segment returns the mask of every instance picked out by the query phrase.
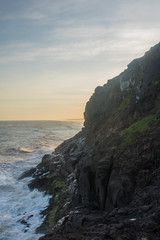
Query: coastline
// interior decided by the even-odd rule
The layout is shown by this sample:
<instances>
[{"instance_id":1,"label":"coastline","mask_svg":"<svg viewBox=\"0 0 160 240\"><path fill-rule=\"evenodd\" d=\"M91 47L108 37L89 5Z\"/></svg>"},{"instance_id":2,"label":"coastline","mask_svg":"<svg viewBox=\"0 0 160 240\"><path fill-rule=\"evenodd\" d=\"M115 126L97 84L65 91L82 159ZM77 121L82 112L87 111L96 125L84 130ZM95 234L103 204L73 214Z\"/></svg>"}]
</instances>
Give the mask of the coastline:
<instances>
[{"instance_id":1,"label":"coastline","mask_svg":"<svg viewBox=\"0 0 160 240\"><path fill-rule=\"evenodd\" d=\"M33 169L39 164L43 155L51 152L57 146L70 137L75 135L81 128L82 123L65 122L27 121L19 122L11 121L9 122L0 122L0 165L0 224L0 239L10 240L23 239L31 239L36 240L44 234L36 234L34 230L43 223L43 217L41 212L48 207L50 196L43 193L35 189L32 192L28 187L28 183L33 179L29 177L24 179L19 180L19 176L27 170L32 168Z\"/></svg>"},{"instance_id":2,"label":"coastline","mask_svg":"<svg viewBox=\"0 0 160 240\"><path fill-rule=\"evenodd\" d=\"M55 150L52 154L44 156L41 163L35 168L31 175L35 179L28 185L32 189L36 188L52 195L49 206L43 213L45 217L44 223L37 230L37 232L46 232L45 236L40 238L40 240L61 240L65 239L76 240L82 239L89 240L101 240L105 239L112 240L133 240L137 239L144 240L158 240L160 237L160 229L159 225L160 213L160 195L159 191L160 183L160 152L159 148L160 142L160 132L159 128L160 124L160 87L159 83L160 75L159 71L160 67L160 44L157 44L141 58L135 60L130 63L127 70L111 80L102 87L97 87L86 106L84 128L74 137L65 141L59 146Z\"/></svg>"}]
</instances>

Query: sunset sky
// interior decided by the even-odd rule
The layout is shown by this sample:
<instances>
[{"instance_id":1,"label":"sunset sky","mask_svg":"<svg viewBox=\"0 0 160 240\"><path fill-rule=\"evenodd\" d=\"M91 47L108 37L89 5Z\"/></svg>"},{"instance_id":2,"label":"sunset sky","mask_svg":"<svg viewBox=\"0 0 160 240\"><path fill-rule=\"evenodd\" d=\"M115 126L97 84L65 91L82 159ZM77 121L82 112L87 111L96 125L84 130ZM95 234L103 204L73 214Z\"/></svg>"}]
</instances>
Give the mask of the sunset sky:
<instances>
[{"instance_id":1,"label":"sunset sky","mask_svg":"<svg viewBox=\"0 0 160 240\"><path fill-rule=\"evenodd\" d=\"M117 75L126 68L128 63L135 58L142 56L148 49L160 41L160 0L84 0L0 0L0 112L0 120L57 120L76 119L83 118L83 114L86 102L88 101L96 86L105 84L107 80Z\"/></svg>"}]
</instances>

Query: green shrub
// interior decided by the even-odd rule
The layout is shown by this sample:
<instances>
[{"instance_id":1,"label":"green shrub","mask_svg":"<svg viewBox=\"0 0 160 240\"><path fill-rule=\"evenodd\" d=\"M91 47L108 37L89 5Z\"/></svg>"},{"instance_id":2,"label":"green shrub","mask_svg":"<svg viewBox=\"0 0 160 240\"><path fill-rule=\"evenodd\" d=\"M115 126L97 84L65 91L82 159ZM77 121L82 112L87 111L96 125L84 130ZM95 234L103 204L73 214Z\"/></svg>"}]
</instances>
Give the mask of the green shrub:
<instances>
[{"instance_id":1,"label":"green shrub","mask_svg":"<svg viewBox=\"0 0 160 240\"><path fill-rule=\"evenodd\" d=\"M134 123L130 126L124 130L122 131L121 136L125 137L124 138L124 141L122 145L124 146L128 146L132 145L137 134L142 133L149 128L149 127L151 123L156 121L156 115L150 115Z\"/></svg>"}]
</instances>

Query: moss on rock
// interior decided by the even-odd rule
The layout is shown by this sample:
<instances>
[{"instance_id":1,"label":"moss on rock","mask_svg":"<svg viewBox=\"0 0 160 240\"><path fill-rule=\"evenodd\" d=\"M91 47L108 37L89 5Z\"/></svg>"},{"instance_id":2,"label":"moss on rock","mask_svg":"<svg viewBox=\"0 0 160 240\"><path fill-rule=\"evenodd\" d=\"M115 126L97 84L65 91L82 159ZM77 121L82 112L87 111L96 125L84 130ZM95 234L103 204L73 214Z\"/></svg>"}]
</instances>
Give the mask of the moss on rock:
<instances>
[{"instance_id":1,"label":"moss on rock","mask_svg":"<svg viewBox=\"0 0 160 240\"><path fill-rule=\"evenodd\" d=\"M59 218L60 210L61 209L65 198L64 198L66 187L63 179L61 178L57 178L53 181L52 185L53 189L53 195L54 199L53 204L53 208L51 212L50 211L49 221L51 225L56 223Z\"/></svg>"},{"instance_id":2,"label":"moss on rock","mask_svg":"<svg viewBox=\"0 0 160 240\"><path fill-rule=\"evenodd\" d=\"M66 185L63 178L57 177L52 181L52 182L50 186L50 194L52 194L52 198L50 199L50 203L48 209L45 210L43 214L47 215L46 216L45 219L43 223L36 231L37 233L46 232L50 231L55 225L60 218L62 213L66 198Z\"/></svg>"},{"instance_id":3,"label":"moss on rock","mask_svg":"<svg viewBox=\"0 0 160 240\"><path fill-rule=\"evenodd\" d=\"M124 143L123 141L122 146L129 146L133 145L134 140L137 135L137 134L142 133L148 129L151 124L152 123L157 121L156 116L157 115L152 114L134 123L127 128L125 129L121 132L121 136L124 137Z\"/></svg>"}]
</instances>

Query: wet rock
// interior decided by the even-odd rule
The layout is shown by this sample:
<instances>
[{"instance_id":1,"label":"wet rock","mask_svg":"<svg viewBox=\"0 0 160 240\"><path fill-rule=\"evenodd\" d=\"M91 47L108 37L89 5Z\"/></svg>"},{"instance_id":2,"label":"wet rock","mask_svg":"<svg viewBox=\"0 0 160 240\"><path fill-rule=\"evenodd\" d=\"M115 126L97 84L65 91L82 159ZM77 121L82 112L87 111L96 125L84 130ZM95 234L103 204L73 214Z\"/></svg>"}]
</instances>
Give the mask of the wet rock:
<instances>
[{"instance_id":1,"label":"wet rock","mask_svg":"<svg viewBox=\"0 0 160 240\"><path fill-rule=\"evenodd\" d=\"M30 225L25 218L23 218L17 221L24 225L28 228L30 227Z\"/></svg>"},{"instance_id":2,"label":"wet rock","mask_svg":"<svg viewBox=\"0 0 160 240\"><path fill-rule=\"evenodd\" d=\"M32 168L28 170L21 174L21 175L18 179L20 180L24 178L30 177L35 173L36 169L37 168Z\"/></svg>"}]
</instances>

